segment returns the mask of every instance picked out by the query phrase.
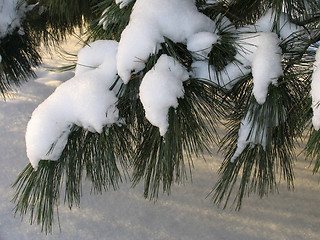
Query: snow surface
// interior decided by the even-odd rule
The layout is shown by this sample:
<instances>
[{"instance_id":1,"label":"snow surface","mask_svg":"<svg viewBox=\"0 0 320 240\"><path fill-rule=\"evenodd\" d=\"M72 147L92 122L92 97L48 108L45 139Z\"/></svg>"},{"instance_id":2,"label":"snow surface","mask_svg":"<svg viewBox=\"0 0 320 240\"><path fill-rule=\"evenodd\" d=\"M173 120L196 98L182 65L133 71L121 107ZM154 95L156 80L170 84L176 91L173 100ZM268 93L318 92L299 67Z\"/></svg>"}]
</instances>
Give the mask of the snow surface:
<instances>
[{"instance_id":1,"label":"snow surface","mask_svg":"<svg viewBox=\"0 0 320 240\"><path fill-rule=\"evenodd\" d=\"M157 204L143 199L143 188L142 183L132 190L129 183L120 184L120 190L107 192L102 195L90 195L91 186L88 182L84 182L80 209L75 207L70 212L67 206L60 205L59 211L61 226L61 233L56 221L53 230L53 235L46 236L37 225L29 226L27 215L21 223L19 216L15 217L12 211L14 204L10 202L14 193L11 185L28 162L26 154L24 135L26 126L33 110L52 93L58 84L70 78L74 73L58 74L40 69L36 71L40 77L22 86L20 93L15 94L15 98L6 102L0 101L0 150L1 154L0 169L0 240L9 240L122 240L126 239L137 240L193 240L197 239L210 240L318 240L320 233L320 194L319 175L312 175L312 170L309 166L309 161L305 162L303 155L299 157L295 167L295 192L287 192L283 183L279 188L280 195L271 195L261 200L253 195L244 201L242 210L238 212L220 209L211 205L210 199L205 197L217 180L217 171L223 159L222 155L216 154L212 157L207 156L207 160L194 158L193 182L173 186L171 195L160 195ZM54 58L46 57L44 67L61 66L61 61ZM74 47L74 42L70 42L69 49ZM218 150L213 146L214 153Z\"/></svg>"},{"instance_id":2,"label":"snow surface","mask_svg":"<svg viewBox=\"0 0 320 240\"><path fill-rule=\"evenodd\" d=\"M168 111L170 107L178 108L178 98L182 98L184 94L183 84L182 83L190 77L187 70L172 58L166 55L161 55L154 67L145 76L141 82L139 96L144 108L146 117L152 125L159 127L160 135L164 136L169 126L168 119Z\"/></svg>"},{"instance_id":3,"label":"snow surface","mask_svg":"<svg viewBox=\"0 0 320 240\"><path fill-rule=\"evenodd\" d=\"M319 107L320 101L320 46L317 50L315 59L313 75L312 74L311 92L312 100L313 116L312 120L315 130L319 130L320 126L320 105Z\"/></svg>"}]
</instances>

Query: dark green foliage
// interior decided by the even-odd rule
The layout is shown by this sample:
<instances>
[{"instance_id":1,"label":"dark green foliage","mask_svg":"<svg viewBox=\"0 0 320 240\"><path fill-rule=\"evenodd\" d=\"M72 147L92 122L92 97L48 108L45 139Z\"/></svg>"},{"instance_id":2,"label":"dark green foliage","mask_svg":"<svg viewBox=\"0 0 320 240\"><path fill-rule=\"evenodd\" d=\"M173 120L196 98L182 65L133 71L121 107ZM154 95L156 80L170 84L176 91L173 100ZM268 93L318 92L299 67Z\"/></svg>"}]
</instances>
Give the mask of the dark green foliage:
<instances>
[{"instance_id":1,"label":"dark green foliage","mask_svg":"<svg viewBox=\"0 0 320 240\"><path fill-rule=\"evenodd\" d=\"M65 39L67 35L75 32L75 29L80 29L87 24L86 22L97 18L98 16L94 14L91 8L99 1L96 0L41 0L35 8L28 14L27 21L33 31L34 36L39 40L49 45L58 44L58 42ZM35 1L30 0L32 1L27 2L32 3Z\"/></svg>"},{"instance_id":2,"label":"dark green foliage","mask_svg":"<svg viewBox=\"0 0 320 240\"><path fill-rule=\"evenodd\" d=\"M76 28L83 28L85 21L89 21L98 17L91 11L91 7L96 4L96 0L45 0L41 0L32 10L26 13L27 15L22 24L25 33L21 36L16 30L13 34L7 35L4 39L0 39L0 53L3 59L0 64L0 91L3 98L6 92L14 88L19 86L28 79L35 76L32 68L39 66L41 62L39 46L42 42L47 46L57 46L60 41L64 40L67 35L74 33ZM28 4L34 4L39 1L29 0Z\"/></svg>"},{"instance_id":3,"label":"dark green foliage","mask_svg":"<svg viewBox=\"0 0 320 240\"><path fill-rule=\"evenodd\" d=\"M33 74L32 67L38 66L41 62L41 58L38 52L38 47L34 40L28 33L28 29L25 29L25 35L21 35L16 32L14 34L6 36L4 39L0 39L0 55L2 56L2 60L0 63L0 92L3 98L7 92L15 87L19 87L22 83L22 82L27 81L30 77L34 77L34 72Z\"/></svg>"},{"instance_id":4,"label":"dark green foliage","mask_svg":"<svg viewBox=\"0 0 320 240\"><path fill-rule=\"evenodd\" d=\"M233 31L232 33L233 27L232 25L228 25L224 26L222 23L223 20L220 16L218 20L217 18L217 25L216 27L218 31L217 32L220 38L218 42L212 46L209 56L208 55L209 61L209 65L213 66L216 72L220 72L221 71L231 62L235 61L234 55L235 56L237 52L237 51L235 42L237 38Z\"/></svg>"},{"instance_id":5,"label":"dark green foliage","mask_svg":"<svg viewBox=\"0 0 320 240\"><path fill-rule=\"evenodd\" d=\"M54 208L58 203L60 199L60 187L62 175L62 162L51 162L45 161L39 163L39 168L36 172L30 164L21 172L16 182L13 186L17 188L13 201L16 201L15 212L19 212L21 216L25 215L30 211L30 224L34 223L41 224L42 228L46 232L51 231L54 217Z\"/></svg>"},{"instance_id":6,"label":"dark green foliage","mask_svg":"<svg viewBox=\"0 0 320 240\"><path fill-rule=\"evenodd\" d=\"M172 57L181 64L189 71L191 70L192 58L191 53L187 50L187 46L185 44L181 43L176 43L171 40L168 38L164 37L165 42L161 44L162 48L160 52L160 54L166 54Z\"/></svg>"},{"instance_id":7,"label":"dark green foliage","mask_svg":"<svg viewBox=\"0 0 320 240\"><path fill-rule=\"evenodd\" d=\"M184 98L179 99L179 106L175 109L171 108L168 114L169 124L169 128L167 132L164 136L160 136L158 128L155 127L148 123L136 148L136 153L133 164L134 171L133 174L133 180L135 185L143 179L145 184L144 196L153 199L157 199L161 183L164 192L170 193L170 188L173 182L183 182L187 177L188 168L191 176L192 162L192 156L200 156L206 153L210 153L210 145L218 141L216 129L220 118L224 115L228 108L228 103L225 101L224 96L219 88L197 79L189 79L184 84L185 93Z\"/></svg>"},{"instance_id":8,"label":"dark green foliage","mask_svg":"<svg viewBox=\"0 0 320 240\"><path fill-rule=\"evenodd\" d=\"M100 17L93 21L89 29L88 41L93 41L99 39L111 39L119 41L122 32L129 22L130 15L135 1L130 2L128 5L120 9L118 5L112 0L105 1L101 1L100 3L96 4L94 8L94 12ZM105 20L100 22L100 18L101 19Z\"/></svg>"},{"instance_id":9,"label":"dark green foliage","mask_svg":"<svg viewBox=\"0 0 320 240\"><path fill-rule=\"evenodd\" d=\"M313 168L313 172L314 174L318 172L320 167L320 133L319 129L318 131L312 130L314 131L310 131L310 136L304 151L305 151L306 157L307 160L311 162L314 166Z\"/></svg>"},{"instance_id":10,"label":"dark green foliage","mask_svg":"<svg viewBox=\"0 0 320 240\"><path fill-rule=\"evenodd\" d=\"M307 99L306 97L310 89L310 81L303 79L303 72L296 75L286 73L280 81L278 86L273 86L269 87L269 93L265 103L262 105L257 104L253 96L245 94L252 91L252 82L248 80L252 77L248 75L233 88L232 94L234 94L235 108L226 125L228 131L222 140L221 150L226 152L226 157L219 171L220 177L213 190L213 203L220 204L224 201L224 207L226 207L238 177L241 179L238 191L234 201L236 205L236 209L240 209L242 202L244 196L248 195L252 192L256 192L262 197L277 190L277 184L281 177L286 180L288 188L293 187L293 181L294 177L293 170L295 143L295 139L302 136L304 130L307 117L310 116L305 108ZM261 143L256 145L248 144L246 148L234 162L230 161L237 147L238 134L241 120L246 116L248 111L253 125L249 134L257 137L256 141ZM265 135L265 147L261 142L261 136Z\"/></svg>"}]
</instances>

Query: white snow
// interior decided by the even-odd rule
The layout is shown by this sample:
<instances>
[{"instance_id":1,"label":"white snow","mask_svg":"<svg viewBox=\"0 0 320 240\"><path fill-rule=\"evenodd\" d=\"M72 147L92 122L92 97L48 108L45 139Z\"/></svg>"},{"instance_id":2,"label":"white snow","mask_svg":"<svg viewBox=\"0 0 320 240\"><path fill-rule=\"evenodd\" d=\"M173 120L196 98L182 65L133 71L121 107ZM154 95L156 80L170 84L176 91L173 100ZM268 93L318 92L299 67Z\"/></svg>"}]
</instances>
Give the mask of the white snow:
<instances>
[{"instance_id":1,"label":"white snow","mask_svg":"<svg viewBox=\"0 0 320 240\"><path fill-rule=\"evenodd\" d=\"M167 37L176 42L186 42L186 40L194 34L205 31L208 32L213 32L215 23L203 14L199 13L195 5L194 0L137 0L133 8L130 18L130 22L122 33L117 55L117 69L120 76L125 83L129 82L132 71L137 72L143 69L145 65L145 62L152 53L156 53L159 48L159 43L165 41L163 37Z\"/></svg>"},{"instance_id":2,"label":"white snow","mask_svg":"<svg viewBox=\"0 0 320 240\"><path fill-rule=\"evenodd\" d=\"M282 75L281 56L281 50L279 46L279 40L276 34L271 32L259 32L257 33L242 33L239 42L240 47L239 48L240 52L236 54L235 58L243 64L234 66L236 65L234 63L230 63L230 68L226 70L232 69L236 70L230 72L235 72L234 76L240 77L244 73L248 72L248 70L245 70L251 68L253 79L254 86L253 90L253 94L259 104L264 104L268 91L268 87L271 83L276 85L278 78ZM225 71L228 73L230 71Z\"/></svg>"},{"instance_id":3,"label":"white snow","mask_svg":"<svg viewBox=\"0 0 320 240\"><path fill-rule=\"evenodd\" d=\"M257 50L255 51L252 63L252 72L254 85L253 90L253 94L259 104L263 104L266 99L268 91L268 87L271 83L276 85L279 77L283 74L282 70L281 61L281 50L279 46L279 39L275 33L261 33L257 39Z\"/></svg>"},{"instance_id":4,"label":"white snow","mask_svg":"<svg viewBox=\"0 0 320 240\"><path fill-rule=\"evenodd\" d=\"M19 3L22 1L18 0L0 0L0 40L8 35L13 33L16 29L18 30L19 34L23 35L24 31L21 25L22 21L25 17L25 13L30 10L31 10L34 5L28 7L26 3L25 2Z\"/></svg>"},{"instance_id":5,"label":"white snow","mask_svg":"<svg viewBox=\"0 0 320 240\"><path fill-rule=\"evenodd\" d=\"M159 127L160 135L164 136L169 126L168 119L168 111L170 107L178 108L178 98L182 98L184 94L183 82L189 78L188 72L177 62L173 58L166 55L161 55L153 69L148 72L144 77L141 83L139 95L145 111L146 117L152 125Z\"/></svg>"},{"instance_id":6,"label":"white snow","mask_svg":"<svg viewBox=\"0 0 320 240\"><path fill-rule=\"evenodd\" d=\"M109 89L116 79L116 72L115 57L118 43L114 41L101 40L84 47L79 53L79 58L74 77L57 87L54 93L36 108L28 124L26 132L26 138L27 154L32 166L36 168L40 159L56 160L59 158L66 144L68 135L70 131L70 127L75 124L91 131L101 132L104 126L117 122L118 118L118 111L115 105L117 101L116 93Z\"/></svg>"},{"instance_id":7,"label":"white snow","mask_svg":"<svg viewBox=\"0 0 320 240\"><path fill-rule=\"evenodd\" d=\"M120 4L119 7L122 8L129 4L132 0L115 0L116 5L117 4Z\"/></svg>"},{"instance_id":8,"label":"white snow","mask_svg":"<svg viewBox=\"0 0 320 240\"><path fill-rule=\"evenodd\" d=\"M312 122L315 129L315 130L319 130L320 126L320 79L320 48L318 48L316 54L315 60L313 73L312 76L311 91L312 101L313 115Z\"/></svg>"},{"instance_id":9,"label":"white snow","mask_svg":"<svg viewBox=\"0 0 320 240\"><path fill-rule=\"evenodd\" d=\"M279 39L275 33L267 32L260 32L258 33L241 33L238 41L237 39L238 48L238 52L235 57L239 63L232 62L227 65L224 69L217 73L216 74L213 66L209 66L208 61L196 61L192 63L193 72L191 73L193 77L207 79L219 85L229 89L234 85L239 78L251 72L252 71L254 87L253 90L253 94L259 104L264 104L268 91L268 86L271 84L277 84L278 77L282 76L281 55L281 50L279 46Z\"/></svg>"},{"instance_id":10,"label":"white snow","mask_svg":"<svg viewBox=\"0 0 320 240\"><path fill-rule=\"evenodd\" d=\"M283 13L279 15L279 19L276 20L277 24L276 28L278 29L281 39L285 39L289 37L292 37L300 32L304 30L303 27L297 25L289 21L288 17ZM260 31L269 32L273 31L275 19L276 17L275 13L270 9L271 10L268 10L264 16L263 16L256 22L255 27L257 31Z\"/></svg>"},{"instance_id":11,"label":"white snow","mask_svg":"<svg viewBox=\"0 0 320 240\"><path fill-rule=\"evenodd\" d=\"M261 129L257 129L257 125L253 125L252 118L251 114L250 116L250 112L249 110L245 118L241 121L238 136L237 148L234 154L230 160L232 162L234 162L240 155L249 143L255 145L260 144L265 150L266 144L266 139L267 125L265 125L265 128Z\"/></svg>"},{"instance_id":12,"label":"white snow","mask_svg":"<svg viewBox=\"0 0 320 240\"><path fill-rule=\"evenodd\" d=\"M194 53L194 57L196 58L203 59L208 59L208 54L210 53L212 45L216 43L220 37L216 34L211 32L200 32L195 34L194 34L190 37L187 40L187 49L192 52Z\"/></svg>"}]
</instances>

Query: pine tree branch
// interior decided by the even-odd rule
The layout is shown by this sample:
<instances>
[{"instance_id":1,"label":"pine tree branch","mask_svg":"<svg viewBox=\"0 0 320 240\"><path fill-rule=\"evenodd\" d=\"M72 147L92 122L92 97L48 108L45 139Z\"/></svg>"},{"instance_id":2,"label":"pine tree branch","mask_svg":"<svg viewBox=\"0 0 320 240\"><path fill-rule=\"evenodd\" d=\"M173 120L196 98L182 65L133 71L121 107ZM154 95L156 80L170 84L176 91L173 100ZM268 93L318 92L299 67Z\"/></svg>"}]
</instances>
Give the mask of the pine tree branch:
<instances>
[{"instance_id":1,"label":"pine tree branch","mask_svg":"<svg viewBox=\"0 0 320 240\"><path fill-rule=\"evenodd\" d=\"M118 183L122 181L122 176L127 177L127 170L130 165L132 150L130 132L124 127L115 125L110 128L106 129L102 134L92 133L76 126L73 127L69 136L67 145L58 161L40 161L37 171L29 164L19 176L13 186L17 190L12 201L16 203L15 210L15 214L19 213L21 217L30 212L30 224L34 223L41 224L42 229L45 233L52 232L52 228L54 221L54 208L59 206L61 198L64 196L64 203L68 205L70 209L75 205L79 206L82 193L82 181L85 172L86 179L91 181L92 185L92 191L95 193L100 193L111 188L115 190L118 188Z\"/></svg>"}]
</instances>

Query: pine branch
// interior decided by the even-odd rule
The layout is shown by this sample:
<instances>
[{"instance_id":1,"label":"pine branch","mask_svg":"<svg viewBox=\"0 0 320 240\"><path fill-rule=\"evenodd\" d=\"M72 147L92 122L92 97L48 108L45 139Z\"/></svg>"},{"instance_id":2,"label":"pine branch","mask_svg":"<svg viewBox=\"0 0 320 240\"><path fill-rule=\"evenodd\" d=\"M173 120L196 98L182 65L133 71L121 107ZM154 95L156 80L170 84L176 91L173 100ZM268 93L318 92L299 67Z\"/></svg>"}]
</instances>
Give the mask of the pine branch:
<instances>
[{"instance_id":1,"label":"pine branch","mask_svg":"<svg viewBox=\"0 0 320 240\"><path fill-rule=\"evenodd\" d=\"M158 196L160 187L162 184L163 192L170 193L170 187L175 182L180 183L187 179L188 168L191 176L191 170L193 166L192 160L192 156L201 156L205 153L210 152L210 146L216 142L218 136L216 131L219 120L227 111L229 104L225 101L224 96L219 88L202 81L195 79L190 79L184 83L185 93L184 97L178 100L179 104L178 109L169 109L169 129L165 136L161 137L157 128L148 123L136 148L136 153L133 164L134 168L133 177L134 186L143 179L145 184L144 196L156 200Z\"/></svg>"},{"instance_id":2,"label":"pine branch","mask_svg":"<svg viewBox=\"0 0 320 240\"><path fill-rule=\"evenodd\" d=\"M2 56L2 60L0 63L0 89L1 95L5 98L6 93L11 90L15 87L19 87L22 83L27 81L30 78L35 76L32 68L39 66L42 61L38 51L38 45L36 41L30 35L28 29L25 29L25 34L21 35L16 32L11 35L7 35L4 39L1 39L0 44L0 55Z\"/></svg>"},{"instance_id":3,"label":"pine branch","mask_svg":"<svg viewBox=\"0 0 320 240\"><path fill-rule=\"evenodd\" d=\"M13 200L16 204L15 212L23 216L30 212L30 222L41 224L44 232L51 232L54 219L54 208L59 206L61 197L70 208L80 204L82 179L85 175L92 184L92 192L97 193L110 189L118 189L118 183L129 176L128 169L134 186L140 182L144 181L144 197L156 200L160 192L170 193L171 185L192 178L193 158L209 153L212 144L220 144L220 150L225 153L225 159L219 171L220 177L211 194L213 203L226 207L233 196L235 208L240 209L245 196L256 192L261 198L278 190L278 182L282 177L286 182L289 189L293 187L294 174L293 170L295 141L301 137L312 116L311 105L309 96L314 53L310 50L310 46L316 46L320 38L319 23L319 2L310 0L287 1L245 0L220 1L210 4L203 0L196 0L197 9L217 23L215 31L219 36L218 42L213 45L208 56L208 69L212 66L218 80L229 64L241 64L235 57L244 46L237 44L238 36L237 27L253 24L271 8L275 16L272 30L280 36L281 31L279 21L283 13L293 22L304 28L300 31L281 39L283 76L278 79L278 85L269 87L268 95L265 103L259 106L252 94L253 84L251 73L237 78L232 89L225 90L206 79L189 79L183 83L185 97L178 99L178 108L170 108L168 114L169 127L165 136L160 136L159 129L147 121L139 95L139 89L142 79L155 64L162 54L170 56L191 72L192 63L198 60L187 48L186 43L177 43L164 36L161 48L149 56L145 69L132 75L129 83L121 86L117 96L119 100L117 104L122 125L106 126L101 134L90 132L76 126L72 128L67 145L58 161L41 161L36 172L29 164L20 175L14 185L16 192ZM26 35L22 37L13 35L1 41L0 54L3 59L0 65L0 90L2 94L34 74L31 68L39 65L41 61L37 48L42 40L48 46L57 44L78 28L89 27L87 41L102 39L112 39L119 40L122 32L128 24L135 1L122 8L112 0L99 1L71 0L42 0L29 14L25 23ZM314 172L318 171L320 164L319 132L313 130L306 148L307 157L315 162ZM238 147L239 131L244 118L251 124L244 150L235 156ZM217 131L221 119L226 120L227 135L220 141ZM21 49L13 48L20 44Z\"/></svg>"},{"instance_id":4,"label":"pine branch","mask_svg":"<svg viewBox=\"0 0 320 240\"><path fill-rule=\"evenodd\" d=\"M318 131L312 130L314 131L310 131L310 134L309 139L305 148L304 151L306 155L306 160L307 158L310 162L311 165L313 162L314 167L313 168L313 173L315 174L319 171L320 165L320 140L319 142L320 136L320 131Z\"/></svg>"},{"instance_id":5,"label":"pine branch","mask_svg":"<svg viewBox=\"0 0 320 240\"><path fill-rule=\"evenodd\" d=\"M226 152L226 157L219 171L220 177L218 181L215 185L212 192L212 199L214 203L219 205L224 202L224 208L226 207L232 194L234 188L238 186L238 190L234 200L235 208L240 210L244 196L248 195L253 192L257 192L260 197L264 196L277 191L277 182L282 177L286 180L288 188L293 187L293 182L294 176L293 169L295 142L295 138L302 136L307 116L311 119L308 113L308 108L304 108L307 94L310 88L310 82L308 79L301 79L301 75L295 75L287 73L276 88L275 86L269 88L269 94L265 103L262 105L257 104L250 94L252 86L249 80L250 76L246 77L234 87L232 93L235 97L235 109L229 120L226 124L228 131L226 135L222 140L221 150ZM236 159L235 162L230 161L236 152L240 122L248 112L253 125L249 134L248 139L253 137L256 144L249 144ZM264 134L265 147L261 138ZM237 178L240 178L239 187L237 184ZM281 177L276 177L280 174Z\"/></svg>"},{"instance_id":6,"label":"pine branch","mask_svg":"<svg viewBox=\"0 0 320 240\"><path fill-rule=\"evenodd\" d=\"M64 189L64 201L71 209L74 204L78 206L80 204L82 180L85 172L87 179L91 181L92 185L92 191L95 193L100 193L111 188L115 190L118 188L118 183L122 181L121 172L123 170L123 176L127 176L126 170L127 170L130 162L132 151L130 136L130 132L124 127L115 125L107 129L101 134L89 132L76 126L73 127L69 136L67 145L58 161L41 161L36 171L29 164L19 176L13 186L16 190L13 200L16 204L15 209L15 213L19 213L22 217L30 211L30 224L36 223L42 225L42 230L47 233L52 231L54 219L54 208L59 206Z\"/></svg>"},{"instance_id":7,"label":"pine branch","mask_svg":"<svg viewBox=\"0 0 320 240\"><path fill-rule=\"evenodd\" d=\"M38 40L43 42L47 46L53 46L65 40L67 36L73 34L76 29L81 29L89 22L96 18L96 16L92 10L92 7L99 1L95 0L86 1L88 0L41 0L37 5L27 16L27 21L34 34ZM34 3L34 0L29 0L28 3Z\"/></svg>"},{"instance_id":8,"label":"pine branch","mask_svg":"<svg viewBox=\"0 0 320 240\"><path fill-rule=\"evenodd\" d=\"M122 32L128 24L132 9L135 1L130 2L126 7L120 8L118 4L116 4L114 0L106 0L108 1L103 1L99 3L94 6L94 11L98 17L91 23L89 30L87 42L98 40L96 39L111 39L119 41Z\"/></svg>"}]
</instances>

